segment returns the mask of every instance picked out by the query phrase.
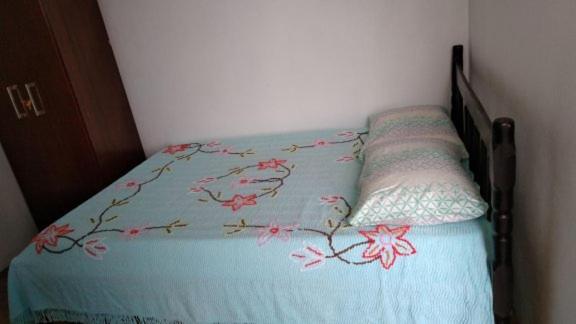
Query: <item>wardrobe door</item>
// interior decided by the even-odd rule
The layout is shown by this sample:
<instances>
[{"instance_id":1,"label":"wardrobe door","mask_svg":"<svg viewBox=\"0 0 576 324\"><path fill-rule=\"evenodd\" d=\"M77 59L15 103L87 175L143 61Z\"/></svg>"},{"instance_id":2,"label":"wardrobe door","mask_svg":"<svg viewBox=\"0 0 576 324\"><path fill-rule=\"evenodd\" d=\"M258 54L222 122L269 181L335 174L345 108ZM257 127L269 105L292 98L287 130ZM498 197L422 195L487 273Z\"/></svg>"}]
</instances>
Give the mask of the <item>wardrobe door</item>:
<instances>
[{"instance_id":1,"label":"wardrobe door","mask_svg":"<svg viewBox=\"0 0 576 324\"><path fill-rule=\"evenodd\" d=\"M73 89L100 165L102 178L109 184L144 160L144 155L136 127L120 76L98 5L97 0L40 0L42 7L57 43Z\"/></svg>"},{"instance_id":2,"label":"wardrobe door","mask_svg":"<svg viewBox=\"0 0 576 324\"><path fill-rule=\"evenodd\" d=\"M39 228L43 228L92 195L97 187L98 170L96 161L72 92L58 53L38 2L33 0L0 0L0 91L0 140Z\"/></svg>"}]
</instances>

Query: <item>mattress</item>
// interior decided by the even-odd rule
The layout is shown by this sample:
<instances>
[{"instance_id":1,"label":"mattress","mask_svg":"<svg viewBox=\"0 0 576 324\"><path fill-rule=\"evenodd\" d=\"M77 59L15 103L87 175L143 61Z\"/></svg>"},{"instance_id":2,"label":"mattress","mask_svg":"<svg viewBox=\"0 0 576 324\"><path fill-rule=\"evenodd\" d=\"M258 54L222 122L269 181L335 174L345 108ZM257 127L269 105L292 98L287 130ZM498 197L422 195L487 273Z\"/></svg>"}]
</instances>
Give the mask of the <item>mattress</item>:
<instances>
[{"instance_id":1,"label":"mattress","mask_svg":"<svg viewBox=\"0 0 576 324\"><path fill-rule=\"evenodd\" d=\"M13 322L68 321L100 323L492 323L492 295L486 243L486 225L482 219L435 226L374 226L358 228L347 225L346 219L358 195L356 184L362 166L358 159L367 131L360 129L323 131L179 144L163 149L113 184L41 232L21 254L12 261L9 274L10 315Z\"/></svg>"}]
</instances>

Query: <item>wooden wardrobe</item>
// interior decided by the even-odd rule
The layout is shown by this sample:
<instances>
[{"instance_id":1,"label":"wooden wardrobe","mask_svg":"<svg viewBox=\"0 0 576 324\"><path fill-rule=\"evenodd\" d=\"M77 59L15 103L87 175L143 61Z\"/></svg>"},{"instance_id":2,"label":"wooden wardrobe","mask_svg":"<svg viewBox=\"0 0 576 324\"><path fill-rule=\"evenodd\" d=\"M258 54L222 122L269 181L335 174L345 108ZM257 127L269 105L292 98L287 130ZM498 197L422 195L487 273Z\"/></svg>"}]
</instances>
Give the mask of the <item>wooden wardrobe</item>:
<instances>
[{"instance_id":1,"label":"wooden wardrobe","mask_svg":"<svg viewBox=\"0 0 576 324\"><path fill-rule=\"evenodd\" d=\"M34 218L40 230L68 212L144 160L143 150L96 0L0 0L0 140Z\"/></svg>"}]
</instances>

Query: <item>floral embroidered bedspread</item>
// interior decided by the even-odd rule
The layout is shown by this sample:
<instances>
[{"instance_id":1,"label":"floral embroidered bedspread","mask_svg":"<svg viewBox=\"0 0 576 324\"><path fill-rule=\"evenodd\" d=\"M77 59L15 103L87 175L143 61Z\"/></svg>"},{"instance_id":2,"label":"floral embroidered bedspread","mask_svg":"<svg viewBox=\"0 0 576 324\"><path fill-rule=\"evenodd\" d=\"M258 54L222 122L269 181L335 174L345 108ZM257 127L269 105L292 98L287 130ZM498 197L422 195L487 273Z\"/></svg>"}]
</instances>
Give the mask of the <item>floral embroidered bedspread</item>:
<instances>
[{"instance_id":1,"label":"floral embroidered bedspread","mask_svg":"<svg viewBox=\"0 0 576 324\"><path fill-rule=\"evenodd\" d=\"M482 220L435 226L419 227L378 225L364 228L350 227L346 221L357 196L356 183L361 167L358 157L367 133L363 130L332 130L283 135L184 143L165 148L100 193L38 234L27 249L12 261L9 277L10 316L14 322L57 320L98 323L398 323L492 323L491 290Z\"/></svg>"}]
</instances>

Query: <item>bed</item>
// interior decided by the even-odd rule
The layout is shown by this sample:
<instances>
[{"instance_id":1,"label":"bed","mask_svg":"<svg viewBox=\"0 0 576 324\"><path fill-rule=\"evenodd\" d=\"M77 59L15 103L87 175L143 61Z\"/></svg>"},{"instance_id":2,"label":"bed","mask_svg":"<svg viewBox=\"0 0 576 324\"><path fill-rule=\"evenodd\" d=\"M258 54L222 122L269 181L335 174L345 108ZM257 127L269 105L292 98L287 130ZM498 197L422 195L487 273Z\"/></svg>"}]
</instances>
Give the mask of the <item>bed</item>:
<instances>
[{"instance_id":1,"label":"bed","mask_svg":"<svg viewBox=\"0 0 576 324\"><path fill-rule=\"evenodd\" d=\"M364 129L345 129L178 144L166 148L40 233L26 250L13 260L9 274L10 319L17 323L65 321L91 323L375 323L475 323L506 322L511 314L510 212L514 165L513 122L507 119L499 119L492 124L467 84L462 72L462 48L458 46L453 49L452 118L470 153L470 167L485 199L494 194L491 217L434 226L383 225L352 227L347 222L358 195L355 184L362 167L359 157L368 132ZM365 256L379 244L392 246L392 255ZM490 219L496 230L494 243L490 238Z\"/></svg>"}]
</instances>

